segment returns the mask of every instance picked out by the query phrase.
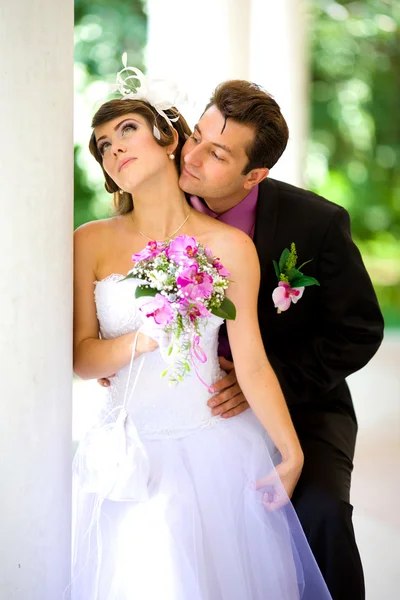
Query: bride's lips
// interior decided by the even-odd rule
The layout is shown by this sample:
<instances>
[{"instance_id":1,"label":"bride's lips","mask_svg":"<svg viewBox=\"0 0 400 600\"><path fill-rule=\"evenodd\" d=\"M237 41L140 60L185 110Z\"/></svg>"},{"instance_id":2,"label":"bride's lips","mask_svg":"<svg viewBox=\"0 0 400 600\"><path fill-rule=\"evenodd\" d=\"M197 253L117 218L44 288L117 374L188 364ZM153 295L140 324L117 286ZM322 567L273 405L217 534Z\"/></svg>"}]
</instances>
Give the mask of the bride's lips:
<instances>
[{"instance_id":1,"label":"bride's lips","mask_svg":"<svg viewBox=\"0 0 400 600\"><path fill-rule=\"evenodd\" d=\"M131 157L132 158L127 158L121 161L118 166L118 172L119 172L128 164L132 161L136 160L135 158Z\"/></svg>"}]
</instances>

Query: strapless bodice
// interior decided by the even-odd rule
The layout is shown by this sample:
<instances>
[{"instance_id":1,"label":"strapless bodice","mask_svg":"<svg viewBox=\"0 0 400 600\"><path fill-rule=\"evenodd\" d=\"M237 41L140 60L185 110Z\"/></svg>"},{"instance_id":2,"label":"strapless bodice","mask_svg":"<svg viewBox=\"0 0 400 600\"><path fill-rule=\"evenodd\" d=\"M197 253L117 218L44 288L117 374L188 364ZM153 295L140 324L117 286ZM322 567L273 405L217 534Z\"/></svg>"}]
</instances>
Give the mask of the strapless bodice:
<instances>
[{"instance_id":1,"label":"strapless bodice","mask_svg":"<svg viewBox=\"0 0 400 600\"><path fill-rule=\"evenodd\" d=\"M132 394L126 408L142 438L182 437L202 427L215 424L220 418L212 415L207 403L211 394L200 378L210 385L219 379L223 374L219 367L218 354L218 332L223 320L214 316L207 320L202 332L200 344L207 357L206 363L197 363L198 376L193 368L182 383L170 385L167 377L160 377L167 365L159 348L134 360L129 381L128 396ZM102 339L111 339L138 329L143 323L144 319L134 295L139 281L134 279L122 281L123 275L115 274L95 283L95 300ZM124 401L124 396L128 381L129 364L112 377L105 407L101 407L100 418L114 419Z\"/></svg>"}]
</instances>

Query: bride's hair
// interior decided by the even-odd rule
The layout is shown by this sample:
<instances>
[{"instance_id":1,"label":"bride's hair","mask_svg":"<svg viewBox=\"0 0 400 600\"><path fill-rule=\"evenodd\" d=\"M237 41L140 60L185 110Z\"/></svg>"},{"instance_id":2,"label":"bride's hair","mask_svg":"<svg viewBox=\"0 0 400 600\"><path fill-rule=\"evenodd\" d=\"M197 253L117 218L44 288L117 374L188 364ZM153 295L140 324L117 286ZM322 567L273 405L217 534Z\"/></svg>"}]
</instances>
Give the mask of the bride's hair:
<instances>
[{"instance_id":1,"label":"bride's hair","mask_svg":"<svg viewBox=\"0 0 400 600\"><path fill-rule=\"evenodd\" d=\"M154 107L144 101L131 99L115 99L107 102L101 106L92 119L92 129L112 120L117 117L132 113L138 113L147 121L151 129L155 126L160 133L160 139L155 138L155 140L160 146L165 147L174 142L174 136L172 128L166 120L158 113ZM119 193L119 187L108 174L104 171L103 164L103 158L97 147L94 130L90 138L89 147L91 153L102 168L105 179L105 189L110 193L114 193L114 204L115 214L122 215L130 212L133 208L133 199L131 194L127 192ZM174 151L176 168L180 173L180 161L182 148L187 138L192 133L186 121L176 108L172 108L164 111L171 120L179 115L179 119L174 123L174 128L178 134L178 145Z\"/></svg>"}]
</instances>

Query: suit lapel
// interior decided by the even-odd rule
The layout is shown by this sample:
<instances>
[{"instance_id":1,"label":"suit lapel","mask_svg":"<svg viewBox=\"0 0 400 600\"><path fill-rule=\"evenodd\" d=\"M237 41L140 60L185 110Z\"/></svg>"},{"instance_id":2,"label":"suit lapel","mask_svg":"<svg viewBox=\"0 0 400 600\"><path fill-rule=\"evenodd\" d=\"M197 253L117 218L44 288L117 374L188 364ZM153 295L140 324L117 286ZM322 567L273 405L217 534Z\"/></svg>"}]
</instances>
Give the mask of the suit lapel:
<instances>
[{"instance_id":1,"label":"suit lapel","mask_svg":"<svg viewBox=\"0 0 400 600\"><path fill-rule=\"evenodd\" d=\"M260 183L258 197L254 238L254 242L258 253L261 267L261 276L265 276L266 268L272 264L273 257L272 254L272 243L275 231L278 215L279 206L278 201L278 191L275 180L267 179Z\"/></svg>"}]
</instances>

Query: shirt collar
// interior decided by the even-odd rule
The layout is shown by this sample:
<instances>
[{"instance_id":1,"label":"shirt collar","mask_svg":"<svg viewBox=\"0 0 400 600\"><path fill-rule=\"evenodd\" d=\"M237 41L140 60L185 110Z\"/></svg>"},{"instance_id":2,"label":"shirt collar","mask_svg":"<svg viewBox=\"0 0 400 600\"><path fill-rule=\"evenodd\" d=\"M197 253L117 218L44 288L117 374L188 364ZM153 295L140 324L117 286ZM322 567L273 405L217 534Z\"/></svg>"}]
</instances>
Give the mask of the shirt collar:
<instances>
[{"instance_id":1,"label":"shirt collar","mask_svg":"<svg viewBox=\"0 0 400 600\"><path fill-rule=\"evenodd\" d=\"M240 225L245 223L249 223L251 224L249 229L254 229L255 216L259 189L259 185L253 187L247 196L240 202L225 212L219 215L210 209L205 203L205 202L196 196L191 196L190 201L192 206L197 210L212 217L216 218L220 221L244 230ZM250 233L247 230L246 233Z\"/></svg>"}]
</instances>

